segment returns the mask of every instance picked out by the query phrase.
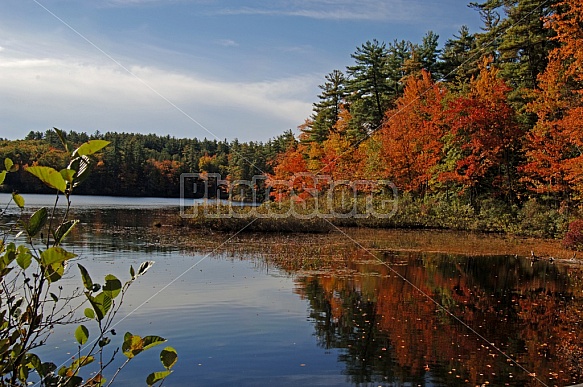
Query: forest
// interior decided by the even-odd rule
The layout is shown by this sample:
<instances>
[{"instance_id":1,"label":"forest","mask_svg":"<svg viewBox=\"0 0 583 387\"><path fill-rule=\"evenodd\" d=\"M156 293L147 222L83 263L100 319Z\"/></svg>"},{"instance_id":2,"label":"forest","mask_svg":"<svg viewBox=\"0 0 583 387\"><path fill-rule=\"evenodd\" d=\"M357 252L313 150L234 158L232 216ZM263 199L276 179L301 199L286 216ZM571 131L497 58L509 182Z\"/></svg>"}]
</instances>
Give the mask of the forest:
<instances>
[{"instance_id":1,"label":"forest","mask_svg":"<svg viewBox=\"0 0 583 387\"><path fill-rule=\"evenodd\" d=\"M569 221L578 218L583 192L583 50L583 0L488 0L469 4L482 17L481 31L472 33L466 26L440 46L439 36L429 30L418 43L401 40L386 42L375 39L365 42L350 55L353 63L325 75L311 115L299 126L298 136L291 131L265 142L251 142L181 139L166 136L108 132L92 134L69 132L66 139L74 144L91 139L105 139L112 142L100 156L90 183L78 191L84 194L140 196L179 196L180 174L186 172L217 173L231 181L248 180L261 173L274 180L286 180L301 172L327 175L336 180L387 179L397 186L405 204L418 208L446 207L451 219L460 219L457 211L494 220L506 219L500 224L479 227L496 231L506 229L509 223L536 213L544 235L555 236L565 232ZM49 129L44 132L30 132L24 140L0 141L0 158L9 157L22 167L19 173L12 174L3 189L8 191L15 187L24 192L41 192L42 188L22 172L27 165L63 166L65 158L56 135ZM310 197L308 191L296 193L300 199Z\"/></svg>"}]
</instances>

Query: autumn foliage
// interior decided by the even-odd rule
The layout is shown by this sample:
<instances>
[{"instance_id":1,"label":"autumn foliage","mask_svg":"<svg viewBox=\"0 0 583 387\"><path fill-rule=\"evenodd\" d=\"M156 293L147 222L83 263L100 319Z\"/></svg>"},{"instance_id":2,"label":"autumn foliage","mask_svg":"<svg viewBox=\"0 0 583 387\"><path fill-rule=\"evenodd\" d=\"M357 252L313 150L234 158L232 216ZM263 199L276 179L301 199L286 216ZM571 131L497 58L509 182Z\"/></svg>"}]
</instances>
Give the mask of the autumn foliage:
<instances>
[{"instance_id":1,"label":"autumn foliage","mask_svg":"<svg viewBox=\"0 0 583 387\"><path fill-rule=\"evenodd\" d=\"M355 96L362 94L362 99L371 99L374 93L365 93L360 89L366 80L353 79L344 86L335 88L334 101L341 99L335 125L317 141L305 134L301 139L300 144L278 159L277 171L324 173L336 179L387 179L395 183L401 192L408 192L414 198L425 200L429 194L460 198L475 207L479 198L491 198L513 205L521 205L533 198L543 202L551 200L557 208L577 208L583 198L583 49L583 0L570 0L535 8L548 16L528 21L539 26L536 46L521 47L522 41L508 30L497 47L497 41L481 52L470 45L449 41L444 61L454 54L471 59L476 69L454 77L440 73L439 62L433 61L426 51L429 46L396 46L385 57L385 65L394 70L385 72L387 93L383 97L387 108L380 126L364 122L363 105ZM517 26L531 14L520 16L522 2L507 7L508 14ZM498 3L487 1L477 7L486 19L490 10L497 9ZM358 58L372 67L382 65L374 58ZM302 128L303 134L313 132L313 121L308 120ZM314 111L313 119L317 119L323 110L321 102ZM488 33L474 36L477 41L488 39ZM454 71L467 70L470 59L465 63ZM352 77L365 77L366 73L357 73ZM495 34L493 25L484 28ZM517 46L512 48L507 44L513 40ZM469 50L455 54L454 50ZM357 127L360 135L354 136Z\"/></svg>"},{"instance_id":2,"label":"autumn foliage","mask_svg":"<svg viewBox=\"0 0 583 387\"><path fill-rule=\"evenodd\" d=\"M381 152L384 166L385 176L391 179L400 187L408 191L419 192L428 188L435 175L436 168L442 158L443 145L441 140L445 133L445 128L443 124L443 101L446 95L446 89L433 81L430 74L426 71L422 71L420 76L410 76L407 81L403 96L396 100L396 108L387 111L384 125L377 135L369 141L380 141L382 145Z\"/></svg>"},{"instance_id":3,"label":"autumn foliage","mask_svg":"<svg viewBox=\"0 0 583 387\"><path fill-rule=\"evenodd\" d=\"M539 75L539 84L540 88L537 92L537 98L529 106L532 112L537 113L538 121L526 138L526 153L528 160L523 169L525 175L524 179L538 192L570 195L574 192L579 199L583 193L583 155L581 150L583 146L583 98L582 90L583 76L583 54L581 50L581 44L583 40L583 31L581 27L583 20L583 2L579 0L561 2L558 6L563 12L554 13L547 21L548 26L556 32L556 40L560 43L559 47L550 52L548 65L545 72Z\"/></svg>"},{"instance_id":4,"label":"autumn foliage","mask_svg":"<svg viewBox=\"0 0 583 387\"><path fill-rule=\"evenodd\" d=\"M515 118L515 112L509 104L507 98L510 88L497 76L498 71L486 57L480 67L480 72L478 78L471 81L469 93L454 98L445 110L446 120L449 131L445 144L448 154L445 160L446 168L440 175L441 181L452 181L460 183L464 188L473 188L480 184L488 184L502 189L509 194L513 189L513 164L512 155L516 152L521 133Z\"/></svg>"}]
</instances>

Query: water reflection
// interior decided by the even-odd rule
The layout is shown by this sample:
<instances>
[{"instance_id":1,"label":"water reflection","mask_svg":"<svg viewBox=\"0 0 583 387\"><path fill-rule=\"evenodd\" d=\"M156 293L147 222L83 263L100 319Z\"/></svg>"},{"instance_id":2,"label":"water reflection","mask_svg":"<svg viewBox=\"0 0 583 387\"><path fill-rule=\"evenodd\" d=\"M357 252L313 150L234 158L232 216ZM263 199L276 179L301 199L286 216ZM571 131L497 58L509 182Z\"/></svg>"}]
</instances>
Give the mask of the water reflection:
<instances>
[{"instance_id":1,"label":"water reflection","mask_svg":"<svg viewBox=\"0 0 583 387\"><path fill-rule=\"evenodd\" d=\"M438 254L409 253L395 255L385 262L389 265L352 263L355 275L341 277L323 274L299 276L296 292L310 302L310 317L314 324L319 345L326 349L342 348L338 361L345 363L345 373L355 385L386 383L421 385L516 385L567 384L581 380L580 367L582 343L581 329L576 329L582 304L581 274L579 270L507 256L491 257L467 257ZM507 359L489 343L502 350L524 368ZM536 377L529 375L525 370L536 373Z\"/></svg>"},{"instance_id":2,"label":"water reflection","mask_svg":"<svg viewBox=\"0 0 583 387\"><path fill-rule=\"evenodd\" d=\"M168 338L182 356L168 385L187 385L194 381L204 385L298 385L445 386L506 385L517 386L566 385L583 382L583 331L580 320L583 309L583 275L580 267L519 258L513 255L475 256L468 254L423 253L425 238L433 243L428 250L443 251L434 243L448 239L449 233L403 232L391 230L356 230L353 237L376 254L376 258L346 240L345 235L243 235L207 234L181 226L175 206L119 207L95 204L73 209L81 222L70 241L71 246L99 275L123 270L144 260L158 261L146 279L136 285L126 303L130 312L169 283L173 284L133 314L131 329L151 331ZM473 235L471 249L482 252L489 248L500 251L489 235L486 246L478 246L480 238ZM144 369L125 375L122 385L141 384ZM455 234L449 243L460 245L460 234ZM513 249L513 242L504 241L505 251ZM98 269L103 260L116 265ZM200 266L192 264L212 253ZM416 251L396 251L393 246Z\"/></svg>"},{"instance_id":3,"label":"water reflection","mask_svg":"<svg viewBox=\"0 0 583 387\"><path fill-rule=\"evenodd\" d=\"M174 217L165 211L125 211L102 212L90 222L101 238L113 238L130 249L181 249L186 253L222 252L235 259L253 259L263 257L265 265L255 269L267 274L272 266L288 270L296 284L295 292L309 304L308 315L320 352L304 348L313 363L323 356L333 356L342 367L341 373L348 385L418 385L423 386L494 385L528 386L547 385L567 385L583 381L583 335L579 324L583 301L583 277L579 266L567 266L540 260L536 262L512 255L496 256L478 256L414 252L389 251L382 230L370 235L372 246L377 247L375 260L360 248L340 240L334 235L302 235L268 236L258 234L243 236L217 248L228 235L197 236L198 231L177 228ZM345 384L332 376L335 368L320 368L311 372L303 370L303 377L327 374L331 385ZM263 341L241 350L249 355L264 352L269 342ZM288 385L290 376L282 371L269 380ZM295 323L286 320L285 331L272 327L273 335L285 335ZM216 306L215 316L230 314L223 303ZM255 334L253 327L245 327L238 335L250 337ZM240 365L234 353L230 368L234 374ZM394 231L386 231L392 239L398 238ZM238 383L253 385L252 378ZM266 295L276 290L263 289ZM290 360L281 354L282 362ZM221 336L221 332L207 333Z\"/></svg>"}]
</instances>

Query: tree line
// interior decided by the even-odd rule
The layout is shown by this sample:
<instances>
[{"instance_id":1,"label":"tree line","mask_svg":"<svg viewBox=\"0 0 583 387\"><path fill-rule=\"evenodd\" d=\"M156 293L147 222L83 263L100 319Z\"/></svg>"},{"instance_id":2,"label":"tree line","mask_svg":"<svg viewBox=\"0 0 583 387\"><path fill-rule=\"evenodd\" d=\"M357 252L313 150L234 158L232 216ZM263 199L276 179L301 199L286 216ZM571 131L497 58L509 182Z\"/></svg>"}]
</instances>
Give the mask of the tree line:
<instances>
[{"instance_id":1,"label":"tree line","mask_svg":"<svg viewBox=\"0 0 583 387\"><path fill-rule=\"evenodd\" d=\"M440 48L438 35L430 31L417 43L401 40L386 43L378 40L366 41L351 56L353 62L343 70L336 69L326 75L312 113L300 127L298 138L290 131L266 142L250 142L183 139L166 136L119 133L67 133L68 140L76 144L95 138L111 141L111 145L101 154L93 175L94 184L84 186L82 194L179 196L179 175L184 172L218 173L231 180L248 180L260 173L275 179L287 179L299 172L327 174L336 179L389 179L406 195L422 200L431 197L459 200L478 208L483 198L519 206L530 198L557 206L579 203L583 190L583 53L579 48L583 42L583 0L487 0L481 3L470 3L482 19L482 30L473 34L464 26ZM55 134L49 132L30 132L25 140L1 142L0 157L9 157L21 165L45 165L62 166L64 159ZM24 175L16 173L10 178L24 191L38 192L42 189Z\"/></svg>"},{"instance_id":2,"label":"tree line","mask_svg":"<svg viewBox=\"0 0 583 387\"><path fill-rule=\"evenodd\" d=\"M567 206L580 203L583 193L583 53L579 48L583 43L583 0L487 0L469 4L482 16L482 31L473 34L464 26L439 49L437 35L429 31L419 43L396 41L389 43L373 40L362 44L351 56L355 62L344 70L334 70L326 76L312 114L301 126L299 140L279 157L274 170L276 179L285 179L296 173L306 171L330 175L335 179L390 179L408 196L423 200L428 197L454 198L479 208L482 199L493 199L509 205L519 205L527 200L536 200L557 206Z\"/></svg>"},{"instance_id":3,"label":"tree line","mask_svg":"<svg viewBox=\"0 0 583 387\"><path fill-rule=\"evenodd\" d=\"M219 141L215 140L178 138L153 134L116 133L112 132L87 134L71 131L65 134L68 142L78 144L95 139L105 139L111 142L97 157L90 184L80 186L77 193L98 195L131 196L180 197L180 174L185 173L219 173L224 178L231 180L251 180L254 175L268 174L273 172L273 162L277 155L285 151L294 140L291 130L264 143L260 142ZM18 171L8 176L4 186L4 191L10 191L14 186L23 192L34 193L49 193L47 189L23 171L27 166L38 165L51 166L59 170L67 166L67 155L53 129L44 132L32 131L22 140L10 141L6 140L0 141L0 158L10 157L20 167Z\"/></svg>"}]
</instances>

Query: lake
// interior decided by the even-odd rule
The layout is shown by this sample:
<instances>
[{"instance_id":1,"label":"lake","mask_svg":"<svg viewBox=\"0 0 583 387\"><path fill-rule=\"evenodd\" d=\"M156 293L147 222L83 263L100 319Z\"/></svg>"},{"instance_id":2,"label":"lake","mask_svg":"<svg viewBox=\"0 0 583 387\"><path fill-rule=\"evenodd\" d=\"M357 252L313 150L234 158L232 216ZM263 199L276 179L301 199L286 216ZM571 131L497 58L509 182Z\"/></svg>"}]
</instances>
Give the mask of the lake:
<instances>
[{"instance_id":1,"label":"lake","mask_svg":"<svg viewBox=\"0 0 583 387\"><path fill-rule=\"evenodd\" d=\"M223 234L190 229L179 219L179 199L73 197L74 216L82 221L66 247L79 255L78 262L89 268L94 280L109 273L128 280L128 268L150 259L156 262L152 269L132 285L118 317L117 336L120 345L123 332L161 335L178 351L179 361L164 385L311 386L541 386L568 385L583 382L583 269L553 242L476 234L424 231L342 229L328 234ZM118 385L143 385L146 374L162 368L157 359L160 347L139 355L116 379ZM38 352L62 362L77 352L72 329L56 331L50 342ZM53 199L42 195L23 195L30 206L51 205ZM72 265L63 283L79 287L76 265ZM531 249L543 257L535 261L527 258ZM6 203L8 195L0 195L0 203ZM552 262L544 257L551 254L558 259Z\"/></svg>"}]
</instances>

